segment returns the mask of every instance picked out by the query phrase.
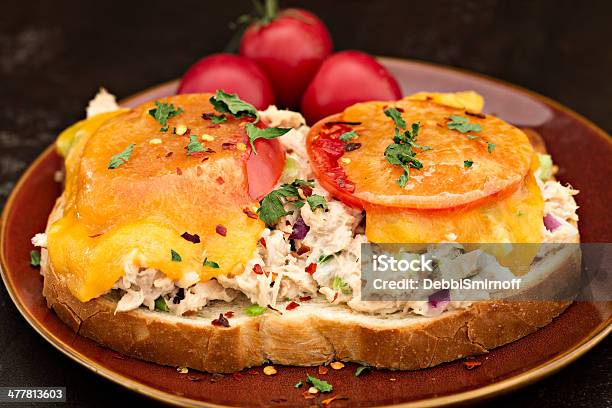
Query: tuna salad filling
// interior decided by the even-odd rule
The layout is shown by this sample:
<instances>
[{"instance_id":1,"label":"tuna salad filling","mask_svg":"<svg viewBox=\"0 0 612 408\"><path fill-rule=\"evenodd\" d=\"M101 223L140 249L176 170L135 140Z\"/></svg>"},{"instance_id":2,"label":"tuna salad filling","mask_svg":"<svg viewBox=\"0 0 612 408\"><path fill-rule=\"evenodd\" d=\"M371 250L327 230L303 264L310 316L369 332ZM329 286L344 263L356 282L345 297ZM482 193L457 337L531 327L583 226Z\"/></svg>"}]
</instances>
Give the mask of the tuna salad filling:
<instances>
[{"instance_id":1,"label":"tuna salad filling","mask_svg":"<svg viewBox=\"0 0 612 408\"><path fill-rule=\"evenodd\" d=\"M287 160L278 187L285 185L296 188L304 204L299 206L289 201L284 202L285 214L263 231L254 253L241 274L221 276L206 282L200 282L197 274L185 276L179 281L171 281L160 269L140 268L127 261L124 267L124 276L117 280L112 289L121 295L115 312L123 312L142 307L181 315L196 312L212 301L230 302L242 295L254 304L274 308L279 302L305 301L319 296L334 305L344 304L354 311L383 315L395 313L407 313L430 316L439 314L446 310L464 307L470 302L464 302L452 292L436 300L436 293L431 292L429 301L362 301L360 296L361 288L360 244L368 242L364 232L366 213L354 209L333 198L314 179L309 163L304 141L309 129L300 113L276 109L272 106L260 113L261 120L271 127L280 127L293 129L279 139L286 152ZM577 205L572 197L579 192L551 179L554 169L548 155L542 155L541 166L535 174L545 202L542 229L545 243L571 242L576 239L578 232L575 226ZM473 279L485 279L479 273L478 261L456 244L445 247L443 251L431 249L427 252L440 264L458 262L464 264L464 276ZM493 270L497 277L512 276L512 272L498 264ZM37 234L32 240L35 246L46 247L46 234ZM102 94L103 111L111 110L109 97ZM490 299L490 293L482 292L482 299ZM95 106L87 111L97 112ZM321 196L323 200L309 200ZM447 237L452 242L454 237Z\"/></svg>"}]
</instances>

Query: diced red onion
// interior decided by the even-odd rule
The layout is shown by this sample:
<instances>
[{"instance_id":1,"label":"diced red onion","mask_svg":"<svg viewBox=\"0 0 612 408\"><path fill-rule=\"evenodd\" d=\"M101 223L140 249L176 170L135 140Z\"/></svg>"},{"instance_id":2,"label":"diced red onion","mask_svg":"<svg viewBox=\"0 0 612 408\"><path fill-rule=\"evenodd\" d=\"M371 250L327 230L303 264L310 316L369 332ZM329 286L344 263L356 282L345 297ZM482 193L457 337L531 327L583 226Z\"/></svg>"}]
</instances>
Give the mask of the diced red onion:
<instances>
[{"instance_id":1,"label":"diced red onion","mask_svg":"<svg viewBox=\"0 0 612 408\"><path fill-rule=\"evenodd\" d=\"M300 217L299 217L294 224L293 227L291 235L288 237L291 239L303 240L306 236L309 231L310 227L309 226L305 224L304 220Z\"/></svg>"},{"instance_id":2,"label":"diced red onion","mask_svg":"<svg viewBox=\"0 0 612 408\"><path fill-rule=\"evenodd\" d=\"M450 301L450 293L448 289L444 289L434 293L428 297L428 302L431 308L435 309L442 308L446 307Z\"/></svg>"},{"instance_id":3,"label":"diced red onion","mask_svg":"<svg viewBox=\"0 0 612 408\"><path fill-rule=\"evenodd\" d=\"M562 224L556 217L551 214L546 214L543 219L546 229L552 232L562 225Z\"/></svg>"}]
</instances>

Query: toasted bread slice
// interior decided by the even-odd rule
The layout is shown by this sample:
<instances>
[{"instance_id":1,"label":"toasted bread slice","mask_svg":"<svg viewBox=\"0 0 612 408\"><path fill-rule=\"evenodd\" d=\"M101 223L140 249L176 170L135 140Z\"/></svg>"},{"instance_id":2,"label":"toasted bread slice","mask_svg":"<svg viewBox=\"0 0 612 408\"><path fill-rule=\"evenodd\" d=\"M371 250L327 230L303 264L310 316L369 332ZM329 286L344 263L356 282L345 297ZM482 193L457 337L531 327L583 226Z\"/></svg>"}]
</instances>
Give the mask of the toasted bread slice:
<instances>
[{"instance_id":1,"label":"toasted bread slice","mask_svg":"<svg viewBox=\"0 0 612 408\"><path fill-rule=\"evenodd\" d=\"M195 315L181 316L141 308L127 312L114 313L119 298L108 295L82 303L71 294L63 278L54 271L48 259L47 251L43 249L41 266L44 277L44 295L50 308L77 333L123 354L166 365L183 366L210 372L231 372L262 364L266 360L279 364L308 366L323 364L336 360L357 362L381 368L408 370L424 368L469 356L485 353L491 349L521 338L548 324L572 303L568 301L516 301L500 300L475 302L463 309L448 311L436 317L396 315L380 316L355 312L345 305L331 305L323 299L313 299L288 312L283 302L259 317L249 317L243 311L251 304L244 296L230 303L217 301L208 305ZM580 251L566 249L534 266L530 272L525 291L549 291L561 286L550 283L575 279L580 265ZM212 320L229 311L233 312L228 328L211 325Z\"/></svg>"},{"instance_id":2,"label":"toasted bread slice","mask_svg":"<svg viewBox=\"0 0 612 408\"><path fill-rule=\"evenodd\" d=\"M287 312L283 303L257 317L247 316L244 311L251 303L243 296L230 303L215 300L195 315L181 316L140 308L133 311L114 313L119 297L111 294L82 303L71 294L63 277L57 274L49 261L47 251L42 249L41 271L44 276L43 295L59 317L77 333L123 354L164 365L189 367L207 372L233 372L269 361L280 364L307 366L325 364L335 360L355 362L381 368L404 370L422 369L465 357L479 354L521 338L548 324L570 305L571 301L528 301L494 300L475 302L462 309L447 311L436 317L394 314L382 316L356 312L345 305L333 305L321 298L304 302L296 309ZM523 297L531 292L566 298L567 286L554 283L575 281L580 270L580 251L567 247L533 266L524 279L523 289L513 297ZM234 312L229 320L230 327L215 326L210 322L228 311ZM49 225L62 214L63 201L61 196L49 218ZM538 143L537 135L529 134L532 143L542 152L543 143Z\"/></svg>"}]
</instances>

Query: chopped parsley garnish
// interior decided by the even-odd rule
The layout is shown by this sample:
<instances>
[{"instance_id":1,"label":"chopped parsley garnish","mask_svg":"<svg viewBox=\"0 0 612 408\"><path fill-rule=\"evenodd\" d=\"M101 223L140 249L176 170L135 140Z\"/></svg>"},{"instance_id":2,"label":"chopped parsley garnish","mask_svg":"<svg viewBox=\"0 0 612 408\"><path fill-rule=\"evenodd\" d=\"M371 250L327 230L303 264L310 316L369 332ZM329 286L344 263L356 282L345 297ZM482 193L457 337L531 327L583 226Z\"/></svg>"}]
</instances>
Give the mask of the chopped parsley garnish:
<instances>
[{"instance_id":1,"label":"chopped parsley garnish","mask_svg":"<svg viewBox=\"0 0 612 408\"><path fill-rule=\"evenodd\" d=\"M174 262L181 262L182 260L181 256L175 250L171 249L171 260Z\"/></svg>"},{"instance_id":2,"label":"chopped parsley garnish","mask_svg":"<svg viewBox=\"0 0 612 408\"><path fill-rule=\"evenodd\" d=\"M310 207L313 211L317 208L319 207L327 211L328 207L328 206L326 201L324 197L319 195L310 195L312 196L306 198L306 200Z\"/></svg>"},{"instance_id":3,"label":"chopped parsley garnish","mask_svg":"<svg viewBox=\"0 0 612 408\"><path fill-rule=\"evenodd\" d=\"M203 266L212 268L217 269L220 267L218 263L214 261L209 261L207 257L206 257L203 263Z\"/></svg>"},{"instance_id":4,"label":"chopped parsley garnish","mask_svg":"<svg viewBox=\"0 0 612 408\"><path fill-rule=\"evenodd\" d=\"M259 116L256 108L252 105L241 100L237 94L229 94L221 90L217 90L215 95L209 99L216 111L223 115L217 116L211 116L211 120L213 124L224 122L226 118L224 114L231 114L236 118L249 117L255 119L254 123L259 122ZM254 146L254 141L260 138L271 139L280 137L292 129L274 128L259 129L252 123L246 124L246 130L253 153L257 154L256 150Z\"/></svg>"},{"instance_id":5,"label":"chopped parsley garnish","mask_svg":"<svg viewBox=\"0 0 612 408\"><path fill-rule=\"evenodd\" d=\"M237 94L229 94L220 89L219 88L214 96L209 99L211 103L217 112L232 114L235 118L248 117L254 118L256 122L260 119L256 108L252 105L240 99Z\"/></svg>"},{"instance_id":6,"label":"chopped parsley garnish","mask_svg":"<svg viewBox=\"0 0 612 408\"><path fill-rule=\"evenodd\" d=\"M162 296L159 296L155 301L155 309L158 310L166 312L170 311L165 300Z\"/></svg>"},{"instance_id":7,"label":"chopped parsley garnish","mask_svg":"<svg viewBox=\"0 0 612 408\"><path fill-rule=\"evenodd\" d=\"M308 375L308 382L318 390L321 392L330 392L333 390L333 386L327 382L319 379L310 375Z\"/></svg>"},{"instance_id":8,"label":"chopped parsley garnish","mask_svg":"<svg viewBox=\"0 0 612 408\"><path fill-rule=\"evenodd\" d=\"M464 160L464 168L467 168L465 169L472 167L473 163L473 161L471 160Z\"/></svg>"},{"instance_id":9,"label":"chopped parsley garnish","mask_svg":"<svg viewBox=\"0 0 612 408\"><path fill-rule=\"evenodd\" d=\"M495 144L489 142L487 147L488 153L492 153L496 146Z\"/></svg>"},{"instance_id":10,"label":"chopped parsley garnish","mask_svg":"<svg viewBox=\"0 0 612 408\"><path fill-rule=\"evenodd\" d=\"M420 129L419 123L412 123L410 131L406 129L406 124L397 108L388 108L384 110L385 115L393 119L395 126L393 139L393 143L388 146L385 150L384 155L388 162L394 165L401 166L405 172L398 178L397 182L400 187L403 187L408 183L410 168L420 169L424 166L416 157L416 152L413 151L413 148L418 148L424 151L432 149L427 146L421 146L415 143Z\"/></svg>"},{"instance_id":11,"label":"chopped parsley garnish","mask_svg":"<svg viewBox=\"0 0 612 408\"><path fill-rule=\"evenodd\" d=\"M223 114L219 114L221 115L215 115L211 116L211 123L214 124L218 124L226 122L227 120L226 116Z\"/></svg>"},{"instance_id":12,"label":"chopped parsley garnish","mask_svg":"<svg viewBox=\"0 0 612 408\"><path fill-rule=\"evenodd\" d=\"M345 282L341 277L335 276L332 283L332 288L337 291L341 291L343 294L348 295L352 293L352 289L347 282Z\"/></svg>"},{"instance_id":13,"label":"chopped parsley garnish","mask_svg":"<svg viewBox=\"0 0 612 408\"><path fill-rule=\"evenodd\" d=\"M481 126L478 124L469 122L467 118L461 116L455 115L451 115L449 118L450 120L447 125L449 129L458 131L462 133L473 132L478 132L482 130ZM472 139L477 136L472 135Z\"/></svg>"},{"instance_id":14,"label":"chopped parsley garnish","mask_svg":"<svg viewBox=\"0 0 612 408\"><path fill-rule=\"evenodd\" d=\"M284 135L292 129L290 128L269 128L261 129L250 123L246 125L246 130L253 153L257 154L256 150L254 146L254 141L261 138L270 139L277 138Z\"/></svg>"},{"instance_id":15,"label":"chopped parsley garnish","mask_svg":"<svg viewBox=\"0 0 612 408\"><path fill-rule=\"evenodd\" d=\"M263 198L257 213L260 219L270 226L274 225L282 217L286 215L292 214L292 211L286 211L284 205L285 203L289 202L297 208L301 208L307 202L313 211L317 208L327 209L327 203L324 197L317 195L313 195L307 196L305 200L300 196L299 188L303 187L302 191L307 189L311 191L314 186L314 180L306 180L296 179L291 184L286 183L281 185L278 189L272 191Z\"/></svg>"},{"instance_id":16,"label":"chopped parsley garnish","mask_svg":"<svg viewBox=\"0 0 612 408\"><path fill-rule=\"evenodd\" d=\"M190 139L189 143L186 147L187 151L187 155L191 155L195 153L203 152L207 152L209 148L205 148L202 144L202 143L198 141L198 136L194 135L190 135Z\"/></svg>"},{"instance_id":17,"label":"chopped parsley garnish","mask_svg":"<svg viewBox=\"0 0 612 408\"><path fill-rule=\"evenodd\" d=\"M128 162L132 153L135 144L132 143L123 151L111 157L108 165L108 169L115 169L120 166Z\"/></svg>"},{"instance_id":18,"label":"chopped parsley garnish","mask_svg":"<svg viewBox=\"0 0 612 408\"><path fill-rule=\"evenodd\" d=\"M326 255L325 254L321 254L317 260L318 265L319 264L323 264L327 262L331 259L333 258L334 254L330 254Z\"/></svg>"},{"instance_id":19,"label":"chopped parsley garnish","mask_svg":"<svg viewBox=\"0 0 612 408\"><path fill-rule=\"evenodd\" d=\"M270 226L273 225L282 217L291 213L286 211L285 210L282 199L285 195L281 189L272 191L264 197L258 210L257 213L260 219Z\"/></svg>"},{"instance_id":20,"label":"chopped parsley garnish","mask_svg":"<svg viewBox=\"0 0 612 408\"><path fill-rule=\"evenodd\" d=\"M347 142L352 139L358 137L358 135L356 131L352 130L350 131L345 133L341 135L339 139L345 142Z\"/></svg>"},{"instance_id":21,"label":"chopped parsley garnish","mask_svg":"<svg viewBox=\"0 0 612 408\"><path fill-rule=\"evenodd\" d=\"M257 304L252 304L245 309L245 313L250 316L252 316L252 317L261 315L266 312L267 308L263 306L261 306Z\"/></svg>"},{"instance_id":22,"label":"chopped parsley garnish","mask_svg":"<svg viewBox=\"0 0 612 408\"><path fill-rule=\"evenodd\" d=\"M365 372L369 371L371 368L372 367L361 365L363 366L358 367L355 371L355 377L357 377L364 373Z\"/></svg>"},{"instance_id":23,"label":"chopped parsley garnish","mask_svg":"<svg viewBox=\"0 0 612 408\"><path fill-rule=\"evenodd\" d=\"M406 129L406 123L402 117L401 114L398 109L394 108L388 108L384 110L384 114L390 118L394 121L396 127L400 129Z\"/></svg>"},{"instance_id":24,"label":"chopped parsley garnish","mask_svg":"<svg viewBox=\"0 0 612 408\"><path fill-rule=\"evenodd\" d=\"M168 129L168 120L173 117L179 115L185 111L181 108L175 108L172 103L168 104L157 101L155 103L156 107L148 111L151 116L162 125L161 132L166 132Z\"/></svg>"},{"instance_id":25,"label":"chopped parsley garnish","mask_svg":"<svg viewBox=\"0 0 612 408\"><path fill-rule=\"evenodd\" d=\"M41 264L41 256L40 252L36 250L32 250L30 253L30 265L35 267L39 267Z\"/></svg>"}]
</instances>

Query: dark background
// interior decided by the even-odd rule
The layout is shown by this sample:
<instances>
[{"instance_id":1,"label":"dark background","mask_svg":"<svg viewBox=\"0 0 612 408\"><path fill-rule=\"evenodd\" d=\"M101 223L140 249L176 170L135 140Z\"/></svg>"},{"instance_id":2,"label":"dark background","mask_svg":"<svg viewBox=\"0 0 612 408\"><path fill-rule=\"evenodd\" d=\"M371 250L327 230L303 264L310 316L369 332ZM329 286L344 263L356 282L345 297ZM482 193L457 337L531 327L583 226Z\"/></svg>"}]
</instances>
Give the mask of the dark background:
<instances>
[{"instance_id":1,"label":"dark background","mask_svg":"<svg viewBox=\"0 0 612 408\"><path fill-rule=\"evenodd\" d=\"M234 35L227 23L251 9L250 1L39 1L4 1L0 10L0 207L24 168L56 137L58 131L84 116L85 105L101 84L121 98L161 82L181 76L188 66L204 55L222 50ZM280 1L284 6L299 5L312 10L328 24L337 49L360 49L373 54L418 59L470 69L521 85L553 98L591 119L608 133L612 132L612 1L367 1ZM0 284L0 386L68 386L69 406L107 406L150 402L97 376L63 356L34 332L17 312L4 289ZM608 339L567 368L547 379L494 401L495 405L513 407L589 407L612 406L611 343Z\"/></svg>"}]
</instances>

